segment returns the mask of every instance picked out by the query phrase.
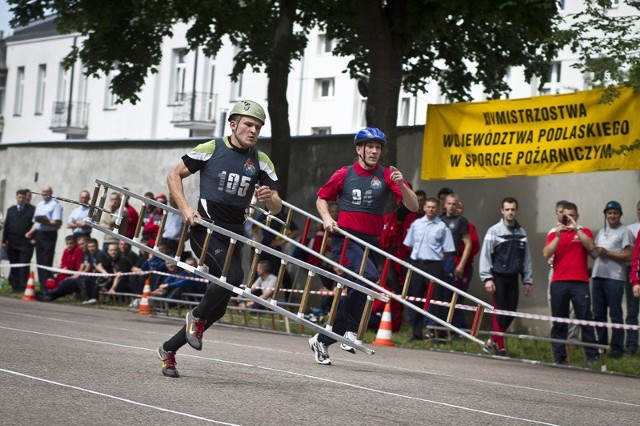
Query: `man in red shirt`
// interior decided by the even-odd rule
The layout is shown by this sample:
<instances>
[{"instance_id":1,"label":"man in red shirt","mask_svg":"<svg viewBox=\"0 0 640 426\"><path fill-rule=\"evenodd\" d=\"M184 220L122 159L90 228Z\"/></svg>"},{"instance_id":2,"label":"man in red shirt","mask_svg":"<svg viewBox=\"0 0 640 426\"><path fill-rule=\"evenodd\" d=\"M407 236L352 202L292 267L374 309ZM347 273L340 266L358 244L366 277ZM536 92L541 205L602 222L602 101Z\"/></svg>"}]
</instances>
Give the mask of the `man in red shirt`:
<instances>
[{"instance_id":1,"label":"man in red shirt","mask_svg":"<svg viewBox=\"0 0 640 426\"><path fill-rule=\"evenodd\" d=\"M384 210L389 196L393 194L397 201L402 203L411 211L415 212L418 208L417 197L403 178L402 173L394 167L384 167L378 164L386 136L380 129L369 127L358 132L354 139L354 145L358 160L352 165L343 167L335 172L327 182L319 189L316 204L319 213L322 218L325 231L334 232L331 244L334 259L339 259L346 239L342 234L335 232L338 227L373 245L378 246L384 223ZM366 295L348 288L348 296L341 300L333 327L333 332L344 335L348 340L356 341L356 333L366 301ZM314 353L317 364L331 365L327 347L336 342L326 336L317 334L309 339L309 346ZM349 239L345 253L344 266L359 274L365 248ZM378 281L379 277L374 257L370 252L367 260L363 276L373 282ZM340 211L337 221L332 218L329 212L329 201L338 201ZM341 349L355 353L352 347L341 345Z\"/></svg>"},{"instance_id":2,"label":"man in red shirt","mask_svg":"<svg viewBox=\"0 0 640 426\"><path fill-rule=\"evenodd\" d=\"M632 293L635 298L640 298L640 238L637 238L640 234L636 235L634 248L631 261L631 269L629 278L632 286Z\"/></svg>"},{"instance_id":3,"label":"man in red shirt","mask_svg":"<svg viewBox=\"0 0 640 426\"><path fill-rule=\"evenodd\" d=\"M60 267L62 269L66 269L70 271L79 271L83 261L84 251L86 247L86 237L81 237L76 242L76 236L70 235L65 238L66 248L63 252ZM46 290L51 291L58 287L63 280L71 276L70 274L62 273L61 272L56 274L54 278L48 278L45 284Z\"/></svg>"},{"instance_id":4,"label":"man in red shirt","mask_svg":"<svg viewBox=\"0 0 640 426\"><path fill-rule=\"evenodd\" d=\"M553 255L553 274L550 289L552 313L553 317L569 318L569 305L573 305L577 320L592 320L591 303L589 288L588 255L595 247L592 231L577 224L579 218L577 205L568 202L564 206L563 218L560 223L556 226L555 231L548 234L543 252L544 258L548 259ZM563 340L567 339L568 327L566 323L553 322L550 338ZM553 343L554 360L556 364L566 364L566 345L559 343ZM582 341L586 343L595 343L595 332L593 326L582 326ZM587 366L592 366L597 362L598 350L592 347L585 347L587 358Z\"/></svg>"}]
</instances>

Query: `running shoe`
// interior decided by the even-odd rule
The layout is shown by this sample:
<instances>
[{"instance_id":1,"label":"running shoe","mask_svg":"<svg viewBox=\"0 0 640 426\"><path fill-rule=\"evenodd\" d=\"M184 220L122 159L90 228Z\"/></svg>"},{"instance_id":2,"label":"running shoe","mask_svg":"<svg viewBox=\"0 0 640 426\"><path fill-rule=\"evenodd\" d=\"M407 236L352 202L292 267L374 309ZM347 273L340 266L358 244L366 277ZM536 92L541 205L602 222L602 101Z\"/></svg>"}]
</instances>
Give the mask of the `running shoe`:
<instances>
[{"instance_id":1,"label":"running shoe","mask_svg":"<svg viewBox=\"0 0 640 426\"><path fill-rule=\"evenodd\" d=\"M331 361L329 355L327 345L319 341L318 340L318 334L317 334L310 338L309 337L308 343L310 348L314 353L316 362L323 365L330 365Z\"/></svg>"},{"instance_id":2,"label":"running shoe","mask_svg":"<svg viewBox=\"0 0 640 426\"><path fill-rule=\"evenodd\" d=\"M344 337L349 340L355 343L357 339L357 335L355 332L347 331L344 333ZM347 352L354 354L356 353L356 350L352 347L343 343L340 344L340 349L341 349Z\"/></svg>"},{"instance_id":3,"label":"running shoe","mask_svg":"<svg viewBox=\"0 0 640 426\"><path fill-rule=\"evenodd\" d=\"M484 344L482 350L486 353L494 355L498 353L496 344L491 340L493 339L488 339L486 343Z\"/></svg>"},{"instance_id":4,"label":"running shoe","mask_svg":"<svg viewBox=\"0 0 640 426\"><path fill-rule=\"evenodd\" d=\"M187 341L190 346L197 350L202 350L202 340L203 334L205 327L205 322L197 318L193 315L192 311L189 311L186 316L186 327L185 332Z\"/></svg>"},{"instance_id":5,"label":"running shoe","mask_svg":"<svg viewBox=\"0 0 640 426\"><path fill-rule=\"evenodd\" d=\"M162 371L163 375L176 378L180 376L176 368L175 352L164 351L162 344L157 350L157 354L158 358L162 361Z\"/></svg>"}]
</instances>

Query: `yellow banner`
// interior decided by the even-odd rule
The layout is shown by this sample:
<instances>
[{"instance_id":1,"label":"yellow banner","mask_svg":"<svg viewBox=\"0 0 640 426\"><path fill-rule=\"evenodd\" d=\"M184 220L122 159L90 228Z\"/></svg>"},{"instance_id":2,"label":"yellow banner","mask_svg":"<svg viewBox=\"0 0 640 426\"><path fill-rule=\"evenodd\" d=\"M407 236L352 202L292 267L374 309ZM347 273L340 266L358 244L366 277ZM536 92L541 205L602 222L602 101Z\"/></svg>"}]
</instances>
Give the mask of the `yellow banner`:
<instances>
[{"instance_id":1,"label":"yellow banner","mask_svg":"<svg viewBox=\"0 0 640 426\"><path fill-rule=\"evenodd\" d=\"M598 104L603 90L593 90L563 95L543 96L531 98L428 106L424 136L421 179L428 180L497 178L523 175L534 176L558 173L574 173L610 170L629 170L640 169L640 150L620 154L612 153L610 149L619 149L621 145L630 145L640 137L640 94L634 94L631 89L620 88L620 97L610 104Z\"/></svg>"}]
</instances>

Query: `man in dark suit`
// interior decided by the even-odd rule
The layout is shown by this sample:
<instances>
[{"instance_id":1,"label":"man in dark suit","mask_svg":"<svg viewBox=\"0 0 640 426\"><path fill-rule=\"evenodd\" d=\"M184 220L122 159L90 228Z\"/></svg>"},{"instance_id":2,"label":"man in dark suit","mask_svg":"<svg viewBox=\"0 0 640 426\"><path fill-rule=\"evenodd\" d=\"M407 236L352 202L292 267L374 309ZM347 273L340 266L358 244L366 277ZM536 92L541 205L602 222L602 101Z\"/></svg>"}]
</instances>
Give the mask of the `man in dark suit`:
<instances>
[{"instance_id":1,"label":"man in dark suit","mask_svg":"<svg viewBox=\"0 0 640 426\"><path fill-rule=\"evenodd\" d=\"M33 219L35 207L26 202L27 194L27 190L21 189L16 192L16 198L17 204L11 207L7 210L3 232L2 243L11 264L19 264L30 263L34 249L32 242L24 235L29 231L33 224ZM17 268L11 267L9 278L9 282L13 291L24 291L28 278L30 268L28 266Z\"/></svg>"}]
</instances>

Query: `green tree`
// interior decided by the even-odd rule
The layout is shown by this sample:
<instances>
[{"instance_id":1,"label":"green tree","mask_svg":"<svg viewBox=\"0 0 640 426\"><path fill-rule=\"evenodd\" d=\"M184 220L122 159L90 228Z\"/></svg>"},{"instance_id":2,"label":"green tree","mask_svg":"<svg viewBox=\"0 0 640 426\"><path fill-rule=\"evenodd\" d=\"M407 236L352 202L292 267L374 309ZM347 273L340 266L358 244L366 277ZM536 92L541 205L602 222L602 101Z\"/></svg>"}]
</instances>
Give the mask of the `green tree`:
<instances>
[{"instance_id":1,"label":"green tree","mask_svg":"<svg viewBox=\"0 0 640 426\"><path fill-rule=\"evenodd\" d=\"M309 7L329 36L338 40L335 53L352 58L348 65L348 70L352 78L368 80L368 95L366 111L367 124L381 128L395 142L398 104L401 88L413 93L425 91L430 81L437 80L443 94L451 100L464 101L472 99L470 94L473 84L482 84L489 98L497 98L509 90L504 78L510 66L523 66L528 82L534 75L545 76L549 63L567 39L555 37L560 21L555 0L496 1L492 0L359 0L355 1L319 0ZM396 163L396 143L385 145L384 160L390 164Z\"/></svg>"},{"instance_id":2,"label":"green tree","mask_svg":"<svg viewBox=\"0 0 640 426\"><path fill-rule=\"evenodd\" d=\"M97 77L115 71L110 88L120 102L128 101L134 104L139 100L137 94L142 88L149 73L157 73L161 58L162 38L173 36L173 25L182 21L190 25L186 36L191 50L202 48L205 54L212 57L220 50L225 36L239 47L231 77L235 81L248 68L254 71L265 71L268 77L268 107L272 136L271 156L277 166L281 185L281 195L286 196L289 165L289 147L291 142L287 99L286 95L291 61L301 57L307 42L307 33L312 23L299 6L309 0L222 0L210 1L188 0L113 0L107 1L75 0L7 0L14 15L11 25L25 25L32 21L42 19L48 13L55 13L57 28L62 34L79 33L83 38L80 46L74 46L63 62L69 67L78 59L82 61L87 75Z\"/></svg>"},{"instance_id":3,"label":"green tree","mask_svg":"<svg viewBox=\"0 0 640 426\"><path fill-rule=\"evenodd\" d=\"M630 14L622 14L617 6L614 9L612 0L584 0L584 7L576 13L566 16L566 38L571 40L570 47L573 53L577 54L579 59L573 66L583 72L589 79L592 86L602 88L603 92L600 103L613 103L619 96L619 86L632 88L636 91L640 90L640 57L638 47L640 43L640 0L625 0L626 5L634 11ZM640 138L611 151L615 154L623 155L640 149Z\"/></svg>"}]
</instances>

